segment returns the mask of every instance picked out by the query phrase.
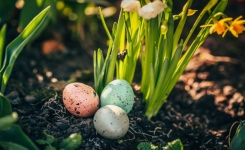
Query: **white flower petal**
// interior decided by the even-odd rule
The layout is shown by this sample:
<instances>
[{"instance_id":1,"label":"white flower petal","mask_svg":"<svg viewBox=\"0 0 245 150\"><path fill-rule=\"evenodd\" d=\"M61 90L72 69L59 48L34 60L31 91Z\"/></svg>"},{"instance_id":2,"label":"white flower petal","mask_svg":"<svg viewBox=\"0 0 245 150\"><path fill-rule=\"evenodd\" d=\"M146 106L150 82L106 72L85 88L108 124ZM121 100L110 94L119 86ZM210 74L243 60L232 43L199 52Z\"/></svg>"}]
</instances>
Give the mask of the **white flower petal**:
<instances>
[{"instance_id":1,"label":"white flower petal","mask_svg":"<svg viewBox=\"0 0 245 150\"><path fill-rule=\"evenodd\" d=\"M121 7L125 10L123 11L132 12L136 12L140 9L141 5L140 7L140 2L136 0L123 0L121 3Z\"/></svg>"},{"instance_id":2,"label":"white flower petal","mask_svg":"<svg viewBox=\"0 0 245 150\"><path fill-rule=\"evenodd\" d=\"M157 0L156 0L153 2L149 3L141 8L140 8L138 12L141 17L145 19L149 19L154 18L160 13L167 7L167 5L161 1Z\"/></svg>"},{"instance_id":3,"label":"white flower petal","mask_svg":"<svg viewBox=\"0 0 245 150\"><path fill-rule=\"evenodd\" d=\"M164 9L165 7L166 9L167 5L161 1L157 0L153 1L155 2L152 2L152 6L157 13L157 14L161 13Z\"/></svg>"}]
</instances>

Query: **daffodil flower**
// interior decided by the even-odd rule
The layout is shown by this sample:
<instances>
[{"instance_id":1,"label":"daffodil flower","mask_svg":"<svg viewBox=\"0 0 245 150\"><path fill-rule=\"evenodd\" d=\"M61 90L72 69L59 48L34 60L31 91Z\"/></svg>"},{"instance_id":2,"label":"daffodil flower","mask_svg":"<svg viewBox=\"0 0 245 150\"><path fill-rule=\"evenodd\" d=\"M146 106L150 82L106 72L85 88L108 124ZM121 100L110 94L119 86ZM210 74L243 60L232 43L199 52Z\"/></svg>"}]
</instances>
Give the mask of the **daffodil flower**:
<instances>
[{"instance_id":1,"label":"daffodil flower","mask_svg":"<svg viewBox=\"0 0 245 150\"><path fill-rule=\"evenodd\" d=\"M124 10L124 11L131 12L137 12L140 8L141 6L139 1L135 0L123 0L121 3L121 8L125 9Z\"/></svg>"},{"instance_id":2,"label":"daffodil flower","mask_svg":"<svg viewBox=\"0 0 245 150\"><path fill-rule=\"evenodd\" d=\"M241 34L244 30L245 32L245 28L243 24L245 24L245 20L239 20L243 17L241 16L237 17L234 21L233 20L229 27L228 30L236 37L238 37L238 34ZM224 36L225 35L227 31L222 35Z\"/></svg>"},{"instance_id":3,"label":"daffodil flower","mask_svg":"<svg viewBox=\"0 0 245 150\"><path fill-rule=\"evenodd\" d=\"M166 8L167 6L166 4L159 0L155 0L155 1L149 3L138 10L139 15L145 19L148 19L146 20L153 18L154 18Z\"/></svg>"},{"instance_id":4,"label":"daffodil flower","mask_svg":"<svg viewBox=\"0 0 245 150\"><path fill-rule=\"evenodd\" d=\"M223 34L224 37L224 34L222 33L226 33L226 32L229 27L229 24L228 26L227 21L231 21L233 19L231 18L226 18L219 20L219 21L214 18L213 19L214 24L210 24L200 26L203 27L211 26L210 31L209 29L210 34L214 33L215 32L220 35L221 34Z\"/></svg>"}]
</instances>

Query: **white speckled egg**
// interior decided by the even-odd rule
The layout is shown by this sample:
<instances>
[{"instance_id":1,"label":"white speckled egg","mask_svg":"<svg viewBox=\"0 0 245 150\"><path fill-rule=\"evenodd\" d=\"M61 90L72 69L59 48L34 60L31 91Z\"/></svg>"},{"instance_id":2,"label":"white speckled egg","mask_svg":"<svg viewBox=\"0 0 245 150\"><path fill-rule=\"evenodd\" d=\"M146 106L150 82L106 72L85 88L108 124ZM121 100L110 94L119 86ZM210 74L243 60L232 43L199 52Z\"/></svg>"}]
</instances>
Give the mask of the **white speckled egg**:
<instances>
[{"instance_id":1,"label":"white speckled egg","mask_svg":"<svg viewBox=\"0 0 245 150\"><path fill-rule=\"evenodd\" d=\"M115 105L120 107L127 113L129 113L131 110L133 106L134 102L134 93L132 88L128 82L126 80L122 79L116 79L109 83L103 90L100 97L101 102L101 106L110 105Z\"/></svg>"},{"instance_id":2,"label":"white speckled egg","mask_svg":"<svg viewBox=\"0 0 245 150\"><path fill-rule=\"evenodd\" d=\"M74 82L76 83L71 83L66 86L63 91L63 102L67 110L72 114L78 117L87 117L91 116L98 110L99 106L99 98L97 94L93 88L89 86L82 83Z\"/></svg>"},{"instance_id":3,"label":"white speckled egg","mask_svg":"<svg viewBox=\"0 0 245 150\"><path fill-rule=\"evenodd\" d=\"M117 139L122 137L127 133L129 126L129 120L127 115L125 111L121 108L117 106L113 105L107 105L102 107L95 113L93 121L95 129L96 129L97 133L98 133L102 136L109 139Z\"/></svg>"}]
</instances>

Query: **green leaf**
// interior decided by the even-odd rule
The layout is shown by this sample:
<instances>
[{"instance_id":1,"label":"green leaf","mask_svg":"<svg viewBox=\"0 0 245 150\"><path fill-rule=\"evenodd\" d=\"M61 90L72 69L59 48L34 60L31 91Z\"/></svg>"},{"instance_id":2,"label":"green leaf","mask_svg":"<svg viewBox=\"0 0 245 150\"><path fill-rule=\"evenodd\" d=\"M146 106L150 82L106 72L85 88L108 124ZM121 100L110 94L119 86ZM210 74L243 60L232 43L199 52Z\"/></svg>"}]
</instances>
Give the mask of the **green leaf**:
<instances>
[{"instance_id":1,"label":"green leaf","mask_svg":"<svg viewBox=\"0 0 245 150\"><path fill-rule=\"evenodd\" d=\"M99 8L100 19L101 19L103 26L106 32L109 39L110 40L112 40L112 37L110 32L108 28L104 19L103 14L101 8Z\"/></svg>"},{"instance_id":2,"label":"green leaf","mask_svg":"<svg viewBox=\"0 0 245 150\"><path fill-rule=\"evenodd\" d=\"M11 115L7 115L3 117L0 118L0 124L1 122L0 126L0 130L2 130L10 126L15 122L18 120L18 114L15 112L14 111Z\"/></svg>"},{"instance_id":3,"label":"green leaf","mask_svg":"<svg viewBox=\"0 0 245 150\"><path fill-rule=\"evenodd\" d=\"M76 133L72 134L67 138L63 140L60 144L60 150L74 150L80 146L82 141L82 136L80 134Z\"/></svg>"},{"instance_id":4,"label":"green leaf","mask_svg":"<svg viewBox=\"0 0 245 150\"><path fill-rule=\"evenodd\" d=\"M244 137L245 133L245 121L241 121L239 125L236 130L236 132L230 144L230 145L229 149L232 150L241 150L245 149L245 135Z\"/></svg>"},{"instance_id":5,"label":"green leaf","mask_svg":"<svg viewBox=\"0 0 245 150\"><path fill-rule=\"evenodd\" d=\"M40 139L36 140L37 143L41 145L43 145L47 144L46 140Z\"/></svg>"},{"instance_id":6,"label":"green leaf","mask_svg":"<svg viewBox=\"0 0 245 150\"><path fill-rule=\"evenodd\" d=\"M0 141L3 142L14 143L31 150L38 150L38 148L36 146L28 137L22 130L20 127L20 126L12 124L11 126L3 130L0 130Z\"/></svg>"},{"instance_id":7,"label":"green leaf","mask_svg":"<svg viewBox=\"0 0 245 150\"><path fill-rule=\"evenodd\" d=\"M56 150L56 148L52 146L47 146L46 145L45 150Z\"/></svg>"},{"instance_id":8,"label":"green leaf","mask_svg":"<svg viewBox=\"0 0 245 150\"><path fill-rule=\"evenodd\" d=\"M155 79L155 75L156 77L155 73L156 74L154 70L152 63L150 66L150 78L152 81L152 83L151 81L149 85L150 89L150 96L149 97L151 98L153 96L151 95L155 93L152 91L155 91L155 84L156 86Z\"/></svg>"},{"instance_id":9,"label":"green leaf","mask_svg":"<svg viewBox=\"0 0 245 150\"><path fill-rule=\"evenodd\" d=\"M180 37L184 27L185 23L187 19L188 10L189 10L192 4L192 0L188 0L184 6L182 12L181 12L182 14L179 22L174 34L173 42L173 46L175 47L179 41Z\"/></svg>"},{"instance_id":10,"label":"green leaf","mask_svg":"<svg viewBox=\"0 0 245 150\"><path fill-rule=\"evenodd\" d=\"M180 140L178 139L175 140L171 142L168 142L168 145L165 147L163 147L163 150L183 150L183 146Z\"/></svg>"},{"instance_id":11,"label":"green leaf","mask_svg":"<svg viewBox=\"0 0 245 150\"><path fill-rule=\"evenodd\" d=\"M47 7L34 18L20 34L16 39L15 39L7 46L4 60L3 67L2 67L0 72L3 76L2 79L1 88L1 92L4 93L5 89L7 83L12 70L14 64L19 54L22 50L23 48L26 44L33 36L36 32L38 28L42 26L44 22L49 11L50 7Z\"/></svg>"},{"instance_id":12,"label":"green leaf","mask_svg":"<svg viewBox=\"0 0 245 150\"><path fill-rule=\"evenodd\" d=\"M0 69L2 66L3 60L2 62L4 51L4 45L5 41L6 29L6 24L5 24L0 31Z\"/></svg>"},{"instance_id":13,"label":"green leaf","mask_svg":"<svg viewBox=\"0 0 245 150\"><path fill-rule=\"evenodd\" d=\"M18 144L9 142L0 142L0 145L3 149L8 150L28 150L28 149Z\"/></svg>"},{"instance_id":14,"label":"green leaf","mask_svg":"<svg viewBox=\"0 0 245 150\"><path fill-rule=\"evenodd\" d=\"M137 147L138 150L159 150L159 147L152 144L153 143L147 142L141 142Z\"/></svg>"},{"instance_id":15,"label":"green leaf","mask_svg":"<svg viewBox=\"0 0 245 150\"><path fill-rule=\"evenodd\" d=\"M45 134L46 139L40 139L36 140L37 143L41 145L46 145L45 150L56 150L56 149L58 145L58 139L51 135L47 133L45 132L47 131L43 131L44 136Z\"/></svg>"},{"instance_id":16,"label":"green leaf","mask_svg":"<svg viewBox=\"0 0 245 150\"><path fill-rule=\"evenodd\" d=\"M55 137L46 133L46 131L44 131L44 135L46 136L46 143L51 145L52 144L54 143L56 139L55 138Z\"/></svg>"},{"instance_id":17,"label":"green leaf","mask_svg":"<svg viewBox=\"0 0 245 150\"><path fill-rule=\"evenodd\" d=\"M141 142L137 147L138 150L151 150L151 146L149 142Z\"/></svg>"},{"instance_id":18,"label":"green leaf","mask_svg":"<svg viewBox=\"0 0 245 150\"><path fill-rule=\"evenodd\" d=\"M117 28L115 35L115 39L113 39L113 45L110 53L108 50L108 52L110 55L111 53L108 67L108 71L106 75L106 84L107 84L113 80L114 76L115 68L117 57L118 51L120 44L120 38L121 40L120 36L124 28L124 21L123 14L121 11L119 16Z\"/></svg>"},{"instance_id":19,"label":"green leaf","mask_svg":"<svg viewBox=\"0 0 245 150\"><path fill-rule=\"evenodd\" d=\"M1 93L0 94L0 118L6 116L6 115L10 115L12 112L12 108L10 103L8 99Z\"/></svg>"},{"instance_id":20,"label":"green leaf","mask_svg":"<svg viewBox=\"0 0 245 150\"><path fill-rule=\"evenodd\" d=\"M96 50L98 51L94 51L93 61L94 69L94 83L96 92L100 95L100 93L101 93L103 89L99 87L101 86L100 85L104 84L102 83L103 77L101 78L100 76L102 75L103 76L105 68L105 61L103 55L103 53L101 49Z\"/></svg>"},{"instance_id":21,"label":"green leaf","mask_svg":"<svg viewBox=\"0 0 245 150\"><path fill-rule=\"evenodd\" d=\"M42 26L39 27L36 32L33 36L30 41L32 41L38 37L47 26L51 19L54 22L56 19L57 18L56 0L25 0L25 3L22 9L21 10L20 15L20 19L19 26L21 30L25 28L33 18L37 15L44 9L49 6L51 6L50 8L50 12L52 12L48 14L46 19L43 21Z\"/></svg>"},{"instance_id":22,"label":"green leaf","mask_svg":"<svg viewBox=\"0 0 245 150\"><path fill-rule=\"evenodd\" d=\"M195 21L195 22L192 27L188 34L188 35L185 39L183 46L183 47L187 47L186 46L190 38L194 32L197 26L205 14L211 10L216 4L218 1L219 0L210 0L207 4L203 9L196 20Z\"/></svg>"}]
</instances>

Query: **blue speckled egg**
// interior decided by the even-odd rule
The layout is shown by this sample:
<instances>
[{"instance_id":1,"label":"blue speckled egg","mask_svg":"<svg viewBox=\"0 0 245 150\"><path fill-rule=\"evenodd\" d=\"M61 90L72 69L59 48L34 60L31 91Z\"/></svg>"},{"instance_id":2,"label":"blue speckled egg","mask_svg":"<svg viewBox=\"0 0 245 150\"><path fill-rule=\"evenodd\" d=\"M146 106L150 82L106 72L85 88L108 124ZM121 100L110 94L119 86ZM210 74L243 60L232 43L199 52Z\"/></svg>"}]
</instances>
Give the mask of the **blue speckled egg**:
<instances>
[{"instance_id":1,"label":"blue speckled egg","mask_svg":"<svg viewBox=\"0 0 245 150\"><path fill-rule=\"evenodd\" d=\"M126 80L122 79L116 79L109 83L103 90L100 97L101 103L101 107L105 106L106 105L115 105L120 107L127 113L129 113L131 110L133 106L134 102L134 94L133 90L131 86Z\"/></svg>"},{"instance_id":2,"label":"blue speckled egg","mask_svg":"<svg viewBox=\"0 0 245 150\"><path fill-rule=\"evenodd\" d=\"M125 111L121 108L117 106L113 105L106 105L97 110L97 111L94 116L93 121L93 123L97 133L106 138L111 139L117 139L122 137L127 133L129 126L129 119Z\"/></svg>"}]
</instances>

